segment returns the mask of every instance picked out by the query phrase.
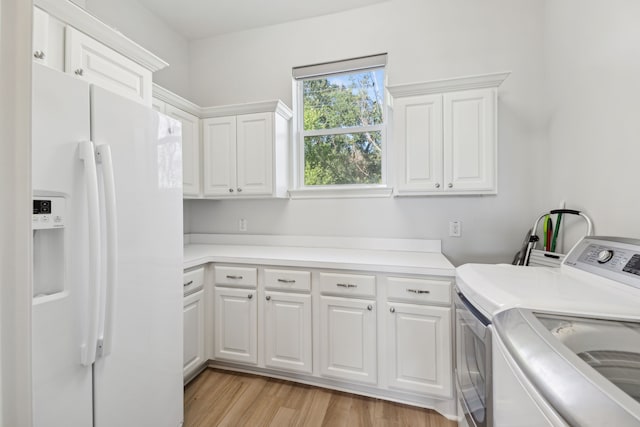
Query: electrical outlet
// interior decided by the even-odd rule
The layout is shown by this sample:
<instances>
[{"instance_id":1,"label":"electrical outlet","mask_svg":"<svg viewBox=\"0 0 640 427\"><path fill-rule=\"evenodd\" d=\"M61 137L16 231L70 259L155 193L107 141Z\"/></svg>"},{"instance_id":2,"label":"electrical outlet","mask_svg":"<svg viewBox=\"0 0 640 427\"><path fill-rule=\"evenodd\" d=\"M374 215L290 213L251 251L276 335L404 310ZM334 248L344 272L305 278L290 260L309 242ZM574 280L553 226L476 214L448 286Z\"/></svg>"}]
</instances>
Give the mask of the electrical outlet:
<instances>
[{"instance_id":1,"label":"electrical outlet","mask_svg":"<svg viewBox=\"0 0 640 427\"><path fill-rule=\"evenodd\" d=\"M459 221L450 221L449 224L449 236L454 237L460 237L461 235L461 222Z\"/></svg>"},{"instance_id":2,"label":"electrical outlet","mask_svg":"<svg viewBox=\"0 0 640 427\"><path fill-rule=\"evenodd\" d=\"M245 218L241 218L240 220L239 218L239 231L247 231L247 221Z\"/></svg>"}]
</instances>

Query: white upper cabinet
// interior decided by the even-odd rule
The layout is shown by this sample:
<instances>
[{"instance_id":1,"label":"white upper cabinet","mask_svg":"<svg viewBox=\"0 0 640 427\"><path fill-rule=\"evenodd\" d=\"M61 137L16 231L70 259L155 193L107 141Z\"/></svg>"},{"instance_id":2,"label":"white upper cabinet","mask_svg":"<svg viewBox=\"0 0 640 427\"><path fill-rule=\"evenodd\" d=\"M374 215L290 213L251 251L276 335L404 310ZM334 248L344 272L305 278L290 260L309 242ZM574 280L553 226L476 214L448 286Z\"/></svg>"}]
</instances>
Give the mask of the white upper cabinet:
<instances>
[{"instance_id":1,"label":"white upper cabinet","mask_svg":"<svg viewBox=\"0 0 640 427\"><path fill-rule=\"evenodd\" d=\"M474 191L491 192L496 190L496 165L497 149L496 126L496 111L497 89L493 88L448 93L444 95L444 179L447 191L459 192Z\"/></svg>"},{"instance_id":2,"label":"white upper cabinet","mask_svg":"<svg viewBox=\"0 0 640 427\"><path fill-rule=\"evenodd\" d=\"M168 66L166 62L129 39L121 33L90 14L84 9L69 1L49 0L34 0L33 19L33 60L60 71L71 73L82 79L125 97L132 99L147 106L151 106L152 92L152 73Z\"/></svg>"},{"instance_id":3,"label":"white upper cabinet","mask_svg":"<svg viewBox=\"0 0 640 427\"><path fill-rule=\"evenodd\" d=\"M273 113L256 113L258 114L242 115L237 117L236 122L237 137L236 156L236 163L237 189L238 193L257 195L269 195L272 191L273 147Z\"/></svg>"},{"instance_id":4,"label":"white upper cabinet","mask_svg":"<svg viewBox=\"0 0 640 427\"><path fill-rule=\"evenodd\" d=\"M279 101L275 103L249 104L242 106L216 107L203 109L203 115L216 115L202 120L203 132L203 193L205 197L212 198L249 197L283 197L287 196L288 176L288 155L290 110ZM255 110L257 108L267 108L271 111L262 111L243 114L219 114L226 112Z\"/></svg>"},{"instance_id":5,"label":"white upper cabinet","mask_svg":"<svg viewBox=\"0 0 640 427\"><path fill-rule=\"evenodd\" d=\"M49 38L48 34L49 30L49 15L45 12L38 8L34 8L33 13L33 37L32 39L33 55L34 60L47 66L50 55L49 48Z\"/></svg>"},{"instance_id":6,"label":"white upper cabinet","mask_svg":"<svg viewBox=\"0 0 640 427\"><path fill-rule=\"evenodd\" d=\"M233 195L236 191L237 187L236 166L236 116L231 117L220 117L203 120L204 182L204 192L205 196L214 196Z\"/></svg>"},{"instance_id":7,"label":"white upper cabinet","mask_svg":"<svg viewBox=\"0 0 640 427\"><path fill-rule=\"evenodd\" d=\"M460 194L495 194L497 189L497 87L509 74L502 73L427 83L388 87L393 99L393 125L395 148L396 183L395 190L397 195Z\"/></svg>"},{"instance_id":8,"label":"white upper cabinet","mask_svg":"<svg viewBox=\"0 0 640 427\"><path fill-rule=\"evenodd\" d=\"M66 30L65 59L65 71L74 74L90 83L103 87L120 95L129 98L146 105L151 106L152 92L152 75L151 71L118 53L101 43L73 28L68 26Z\"/></svg>"},{"instance_id":9,"label":"white upper cabinet","mask_svg":"<svg viewBox=\"0 0 640 427\"><path fill-rule=\"evenodd\" d=\"M182 125L182 150L183 172L183 196L197 196L201 193L200 176L200 122L199 118L169 104L166 104L164 114L180 121Z\"/></svg>"},{"instance_id":10,"label":"white upper cabinet","mask_svg":"<svg viewBox=\"0 0 640 427\"><path fill-rule=\"evenodd\" d=\"M420 96L401 98L394 102L394 116L395 134L398 142L398 161L397 168L398 172L397 191L421 191L427 189L438 190L442 188L443 172L442 155L443 157L442 95L425 95Z\"/></svg>"},{"instance_id":11,"label":"white upper cabinet","mask_svg":"<svg viewBox=\"0 0 640 427\"><path fill-rule=\"evenodd\" d=\"M202 193L201 160L201 132L200 107L193 103L155 84L153 86L153 95L151 106L153 109L175 119L180 121L182 125L182 134L183 194L184 198L196 198L201 197Z\"/></svg>"}]
</instances>

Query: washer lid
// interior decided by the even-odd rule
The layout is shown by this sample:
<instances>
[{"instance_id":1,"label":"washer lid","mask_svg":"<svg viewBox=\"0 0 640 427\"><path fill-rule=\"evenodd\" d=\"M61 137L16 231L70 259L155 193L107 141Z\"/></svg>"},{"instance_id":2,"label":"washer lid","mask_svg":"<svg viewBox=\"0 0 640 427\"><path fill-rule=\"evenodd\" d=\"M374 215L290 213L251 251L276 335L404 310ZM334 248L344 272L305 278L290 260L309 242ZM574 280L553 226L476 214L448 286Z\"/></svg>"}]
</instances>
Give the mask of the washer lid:
<instances>
[{"instance_id":1,"label":"washer lid","mask_svg":"<svg viewBox=\"0 0 640 427\"><path fill-rule=\"evenodd\" d=\"M490 319L498 312L513 307L521 307L584 315L591 317L616 317L628 319L640 318L640 290L606 278L572 268L528 267L501 264L497 265L483 264L466 264L456 269L456 285L472 304Z\"/></svg>"}]
</instances>

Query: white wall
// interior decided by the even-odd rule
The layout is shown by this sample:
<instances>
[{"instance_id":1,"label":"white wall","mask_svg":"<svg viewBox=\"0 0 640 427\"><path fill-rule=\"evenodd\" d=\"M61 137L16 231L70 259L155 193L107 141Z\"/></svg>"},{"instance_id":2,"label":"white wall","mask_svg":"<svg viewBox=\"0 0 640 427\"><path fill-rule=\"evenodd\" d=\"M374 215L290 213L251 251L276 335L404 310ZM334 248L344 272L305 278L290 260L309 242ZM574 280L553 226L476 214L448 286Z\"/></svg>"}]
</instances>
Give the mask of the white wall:
<instances>
[{"instance_id":1,"label":"white wall","mask_svg":"<svg viewBox=\"0 0 640 427\"><path fill-rule=\"evenodd\" d=\"M550 105L549 130L550 183L548 188L549 200L565 199L568 205L584 210L593 218L597 234L640 238L640 200L638 186L640 182L640 24L640 3L633 0L591 1L569 0L559 1L547 0L545 18L545 54L547 66L548 96Z\"/></svg>"},{"instance_id":2,"label":"white wall","mask_svg":"<svg viewBox=\"0 0 640 427\"><path fill-rule=\"evenodd\" d=\"M393 0L381 4L348 12L190 42L190 72L194 102L207 106L280 98L291 106L291 67L384 52L389 54L388 77L389 85L503 71L513 71L499 91L499 196L471 197L432 197L389 199L258 201L188 201L186 232L236 232L239 217L247 218L249 233L353 236L443 239L443 250L455 264L472 261L503 262L511 260L531 222L538 213L532 194L533 184L530 158L542 141L542 33L543 3L531 0ZM462 238L447 238L449 220L462 220Z\"/></svg>"},{"instance_id":3,"label":"white wall","mask_svg":"<svg viewBox=\"0 0 640 427\"><path fill-rule=\"evenodd\" d=\"M170 64L169 67L154 73L153 78L154 82L184 97L189 98L190 92L188 69L189 65L188 52L188 41L165 23L136 0L86 0L86 9L101 20L111 26L116 28L128 37Z\"/></svg>"},{"instance_id":4,"label":"white wall","mask_svg":"<svg viewBox=\"0 0 640 427\"><path fill-rule=\"evenodd\" d=\"M31 305L32 299L31 276L31 151L30 146L31 116L31 26L32 4L31 0L0 0L0 94L0 195L3 207L0 211L0 426L31 426Z\"/></svg>"}]
</instances>

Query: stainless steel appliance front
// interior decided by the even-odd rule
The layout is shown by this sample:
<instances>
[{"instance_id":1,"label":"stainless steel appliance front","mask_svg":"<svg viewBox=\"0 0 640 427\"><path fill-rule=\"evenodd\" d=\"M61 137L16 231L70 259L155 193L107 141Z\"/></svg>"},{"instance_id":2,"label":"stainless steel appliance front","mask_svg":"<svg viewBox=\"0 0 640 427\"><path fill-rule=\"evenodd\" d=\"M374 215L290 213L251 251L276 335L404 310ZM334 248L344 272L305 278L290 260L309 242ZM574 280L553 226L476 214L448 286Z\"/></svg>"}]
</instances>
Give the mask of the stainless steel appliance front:
<instances>
[{"instance_id":1,"label":"stainless steel appliance front","mask_svg":"<svg viewBox=\"0 0 640 427\"><path fill-rule=\"evenodd\" d=\"M461 292L457 290L455 301L456 329L456 376L459 402L467 422L471 427L492 427L492 416L491 345L491 322L476 309L464 296Z\"/></svg>"}]
</instances>

